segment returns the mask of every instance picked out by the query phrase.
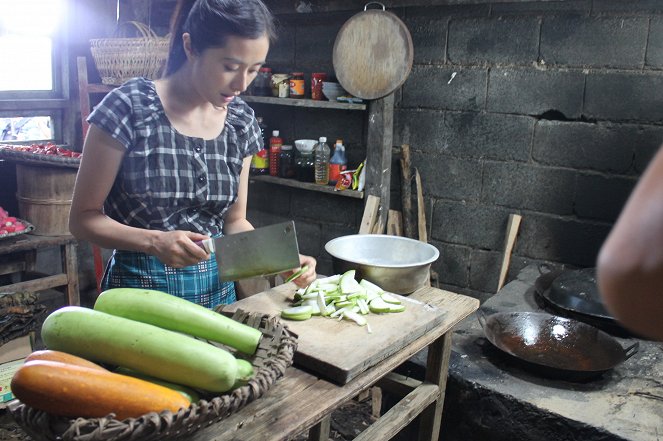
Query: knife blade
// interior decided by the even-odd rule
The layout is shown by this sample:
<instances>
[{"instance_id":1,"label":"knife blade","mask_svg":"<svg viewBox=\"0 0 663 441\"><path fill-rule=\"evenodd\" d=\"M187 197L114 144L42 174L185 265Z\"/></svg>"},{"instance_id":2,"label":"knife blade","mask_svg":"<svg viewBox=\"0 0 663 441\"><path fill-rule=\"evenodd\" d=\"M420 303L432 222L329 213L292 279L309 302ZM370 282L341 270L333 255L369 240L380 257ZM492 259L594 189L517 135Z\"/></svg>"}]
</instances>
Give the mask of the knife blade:
<instances>
[{"instance_id":1,"label":"knife blade","mask_svg":"<svg viewBox=\"0 0 663 441\"><path fill-rule=\"evenodd\" d=\"M257 276L276 274L288 270L299 268L299 252L294 221L289 221L271 225L240 233L233 234L203 241L199 244L209 252L214 252L219 270L219 277L221 281L234 281Z\"/></svg>"}]
</instances>

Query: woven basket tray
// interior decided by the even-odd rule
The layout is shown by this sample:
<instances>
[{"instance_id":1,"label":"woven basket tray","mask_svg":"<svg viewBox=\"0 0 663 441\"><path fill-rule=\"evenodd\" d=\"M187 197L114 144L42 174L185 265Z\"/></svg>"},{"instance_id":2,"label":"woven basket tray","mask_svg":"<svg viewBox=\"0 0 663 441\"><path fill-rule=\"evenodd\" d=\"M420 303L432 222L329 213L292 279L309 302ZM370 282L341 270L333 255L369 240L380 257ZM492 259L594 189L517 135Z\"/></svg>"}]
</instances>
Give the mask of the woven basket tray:
<instances>
[{"instance_id":1,"label":"woven basket tray","mask_svg":"<svg viewBox=\"0 0 663 441\"><path fill-rule=\"evenodd\" d=\"M251 361L255 371L254 377L245 385L225 394L194 403L188 408L175 413L164 411L160 413L149 413L137 418L130 418L120 421L109 416L102 418L81 418L75 419L54 416L45 412L37 410L17 401L11 403L9 407L13 417L31 437L38 441L142 441L182 439L201 428L223 420L249 403L262 396L284 374L287 367L291 366L298 339L278 319L265 315L237 310L231 318L260 330L264 334L258 349Z\"/></svg>"},{"instance_id":2,"label":"woven basket tray","mask_svg":"<svg viewBox=\"0 0 663 441\"><path fill-rule=\"evenodd\" d=\"M51 166L62 167L79 168L81 160L80 158L72 158L70 157L27 152L0 147L0 159L11 160L9 161L25 163L31 165Z\"/></svg>"}]
</instances>

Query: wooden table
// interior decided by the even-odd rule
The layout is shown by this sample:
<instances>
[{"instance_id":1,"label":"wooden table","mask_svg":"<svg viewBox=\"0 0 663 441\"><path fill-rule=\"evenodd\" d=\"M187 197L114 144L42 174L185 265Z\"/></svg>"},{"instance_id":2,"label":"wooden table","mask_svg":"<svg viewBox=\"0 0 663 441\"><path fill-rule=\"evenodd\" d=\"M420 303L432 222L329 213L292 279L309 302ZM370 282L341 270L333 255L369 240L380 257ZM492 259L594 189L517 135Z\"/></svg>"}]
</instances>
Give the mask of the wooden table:
<instances>
[{"instance_id":1,"label":"wooden table","mask_svg":"<svg viewBox=\"0 0 663 441\"><path fill-rule=\"evenodd\" d=\"M62 272L57 274L45 276L31 280L22 281L8 285L0 286L0 292L19 292L23 291L34 292L65 285L69 305L79 305L80 301L77 256L76 250L78 241L71 235L55 236L41 236L30 234L24 234L0 240L0 275L32 271L34 270L37 250L59 247L62 261Z\"/></svg>"},{"instance_id":2,"label":"wooden table","mask_svg":"<svg viewBox=\"0 0 663 441\"><path fill-rule=\"evenodd\" d=\"M429 287L425 287L412 294L413 298L444 309L446 313L442 322L412 343L354 378L341 387L295 366L288 369L285 376L280 380L261 398L249 404L237 413L190 436L192 441L284 441L309 430L309 439L319 441L328 439L331 413L343 404L374 385L382 382L399 383L405 387L413 386L411 382L406 386L391 372L398 366L423 349L428 347L428 354L425 380L416 384L403 399L357 437L355 441L380 441L390 439L416 417L420 415L419 440L438 440L451 346L451 337L454 326L478 308L480 302L473 298Z\"/></svg>"}]
</instances>

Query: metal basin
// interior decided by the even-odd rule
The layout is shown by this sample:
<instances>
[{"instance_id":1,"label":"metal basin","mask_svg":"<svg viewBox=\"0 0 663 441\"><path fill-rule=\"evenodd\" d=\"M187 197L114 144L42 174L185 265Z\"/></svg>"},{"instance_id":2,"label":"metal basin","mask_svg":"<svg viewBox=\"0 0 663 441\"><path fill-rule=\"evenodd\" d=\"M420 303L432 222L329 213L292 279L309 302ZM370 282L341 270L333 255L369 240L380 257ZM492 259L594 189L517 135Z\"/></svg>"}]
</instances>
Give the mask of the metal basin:
<instances>
[{"instance_id":1,"label":"metal basin","mask_svg":"<svg viewBox=\"0 0 663 441\"><path fill-rule=\"evenodd\" d=\"M325 249L332 257L334 272L339 274L352 269L356 270L356 280L364 278L378 285L387 291L399 294L410 294L425 284L429 277L430 265L439 258L439 250L433 246L417 240L391 235L358 234L339 237L326 243Z\"/></svg>"}]
</instances>

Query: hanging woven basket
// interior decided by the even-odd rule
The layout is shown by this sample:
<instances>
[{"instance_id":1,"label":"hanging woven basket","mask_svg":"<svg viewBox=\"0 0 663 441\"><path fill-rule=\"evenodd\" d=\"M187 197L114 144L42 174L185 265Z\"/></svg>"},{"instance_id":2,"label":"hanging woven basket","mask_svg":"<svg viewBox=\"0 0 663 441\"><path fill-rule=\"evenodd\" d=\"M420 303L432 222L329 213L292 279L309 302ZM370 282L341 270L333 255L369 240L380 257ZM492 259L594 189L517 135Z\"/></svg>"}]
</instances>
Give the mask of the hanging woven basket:
<instances>
[{"instance_id":1,"label":"hanging woven basket","mask_svg":"<svg viewBox=\"0 0 663 441\"><path fill-rule=\"evenodd\" d=\"M134 38L122 37L90 39L90 47L93 58L103 84L110 85L120 85L129 79L136 77L144 77L152 79L158 78L168 55L169 43L169 36L159 37L153 30L143 23L131 21L119 25L115 33L119 34L123 26L129 24L136 28L140 36Z\"/></svg>"}]
</instances>

